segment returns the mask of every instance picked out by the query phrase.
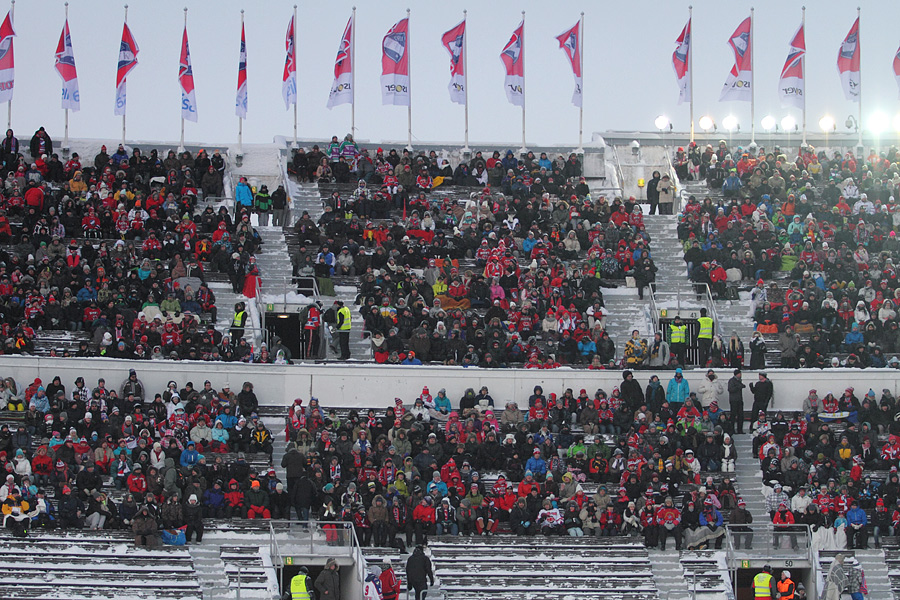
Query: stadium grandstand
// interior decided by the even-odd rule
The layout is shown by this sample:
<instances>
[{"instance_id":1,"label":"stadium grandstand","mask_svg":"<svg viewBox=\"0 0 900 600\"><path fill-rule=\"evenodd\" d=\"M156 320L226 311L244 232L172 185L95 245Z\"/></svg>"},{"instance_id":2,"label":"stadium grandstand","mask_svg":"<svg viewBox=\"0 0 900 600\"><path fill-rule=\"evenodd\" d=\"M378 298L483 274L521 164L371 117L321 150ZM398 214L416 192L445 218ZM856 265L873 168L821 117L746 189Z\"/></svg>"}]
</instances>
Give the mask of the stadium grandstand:
<instances>
[{"instance_id":1,"label":"stadium grandstand","mask_svg":"<svg viewBox=\"0 0 900 600\"><path fill-rule=\"evenodd\" d=\"M245 146L239 162L227 150L74 140L63 154L42 127L27 141L10 132L3 143L0 224L0 459L3 463L0 598L184 598L352 598L509 599L752 599L754 586L769 579L782 597L813 598L834 582L876 598L900 597L900 414L896 215L900 168L897 148L863 152L835 138L818 148L783 139L764 147L743 138L683 143L656 135L595 134L582 153L554 146L525 152L487 145L468 153L451 144L417 151L342 138Z\"/></svg>"}]
</instances>

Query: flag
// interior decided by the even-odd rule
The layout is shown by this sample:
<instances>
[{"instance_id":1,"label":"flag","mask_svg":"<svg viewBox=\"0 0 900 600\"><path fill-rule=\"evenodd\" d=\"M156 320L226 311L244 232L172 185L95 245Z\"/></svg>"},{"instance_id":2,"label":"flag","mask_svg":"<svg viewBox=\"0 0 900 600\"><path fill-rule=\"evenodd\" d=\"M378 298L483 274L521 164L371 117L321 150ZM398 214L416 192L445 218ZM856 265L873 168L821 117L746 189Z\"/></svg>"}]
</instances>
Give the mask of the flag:
<instances>
[{"instance_id":1,"label":"flag","mask_svg":"<svg viewBox=\"0 0 900 600\"><path fill-rule=\"evenodd\" d=\"M678 83L679 87L679 95L678 104L691 101L690 74L691 19L689 19L676 41L676 48L672 55L673 65Z\"/></svg>"},{"instance_id":2,"label":"flag","mask_svg":"<svg viewBox=\"0 0 900 600\"><path fill-rule=\"evenodd\" d=\"M805 92L805 80L803 71L805 52L805 37L804 26L802 23L791 41L789 52L783 68L779 82L779 92L783 106L792 106L803 109Z\"/></svg>"},{"instance_id":3,"label":"flag","mask_svg":"<svg viewBox=\"0 0 900 600\"><path fill-rule=\"evenodd\" d=\"M451 78L448 88L452 102L465 105L466 101L466 86L465 59L464 55L465 47L466 21L464 20L442 35L441 42L450 55L450 70Z\"/></svg>"},{"instance_id":4,"label":"flag","mask_svg":"<svg viewBox=\"0 0 900 600\"><path fill-rule=\"evenodd\" d=\"M341 104L353 103L352 74L352 31L353 21L352 16L345 28L335 60L334 71L334 81L330 91L327 105L329 109Z\"/></svg>"},{"instance_id":5,"label":"flag","mask_svg":"<svg viewBox=\"0 0 900 600\"><path fill-rule=\"evenodd\" d=\"M12 100L14 84L14 58L13 39L16 35L13 26L11 13L8 13L0 28L0 102L8 102Z\"/></svg>"},{"instance_id":6,"label":"flag","mask_svg":"<svg viewBox=\"0 0 900 600\"><path fill-rule=\"evenodd\" d=\"M132 35L126 22L123 27L123 31L118 59L116 83L116 92L115 115L126 115L126 77L137 64L137 56L139 52L138 46Z\"/></svg>"},{"instance_id":7,"label":"flag","mask_svg":"<svg viewBox=\"0 0 900 600\"><path fill-rule=\"evenodd\" d=\"M838 56L837 65L846 99L855 102L859 102L860 90L860 58L859 35L859 18L857 18L841 45Z\"/></svg>"},{"instance_id":8,"label":"flag","mask_svg":"<svg viewBox=\"0 0 900 600\"><path fill-rule=\"evenodd\" d=\"M409 21L407 17L397 22L387 33L383 38L382 73L381 79L382 99L384 105L410 106L409 69L409 28Z\"/></svg>"},{"instance_id":9,"label":"flag","mask_svg":"<svg viewBox=\"0 0 900 600\"><path fill-rule=\"evenodd\" d=\"M730 100L745 101L752 101L752 83L753 75L751 67L751 60L752 46L750 37L751 23L751 18L747 17L734 32L728 42L733 50L735 58L735 63L730 72L720 96L720 101Z\"/></svg>"},{"instance_id":10,"label":"flag","mask_svg":"<svg viewBox=\"0 0 900 600\"><path fill-rule=\"evenodd\" d=\"M80 99L78 81L68 21L66 19L55 54L55 67L62 80L61 105L63 109L70 109L76 112L80 110Z\"/></svg>"},{"instance_id":11,"label":"flag","mask_svg":"<svg viewBox=\"0 0 900 600\"><path fill-rule=\"evenodd\" d=\"M183 36L180 59L178 79L182 90L182 101L181 106L182 118L193 122L197 122L197 109L189 47L187 30L185 25Z\"/></svg>"},{"instance_id":12,"label":"flag","mask_svg":"<svg viewBox=\"0 0 900 600\"><path fill-rule=\"evenodd\" d=\"M582 71L581 67L582 57L581 37L580 28L580 20L575 26L556 37L559 43L560 47L566 54L570 62L575 80L575 87L571 101L576 107L582 107Z\"/></svg>"},{"instance_id":13,"label":"flag","mask_svg":"<svg viewBox=\"0 0 900 600\"><path fill-rule=\"evenodd\" d=\"M235 112L236 116L246 120L247 112L248 97L247 74L247 60L244 26L242 22L242 24L237 85Z\"/></svg>"},{"instance_id":14,"label":"flag","mask_svg":"<svg viewBox=\"0 0 900 600\"><path fill-rule=\"evenodd\" d=\"M295 21L293 15L286 33L285 44L286 54L283 72L283 79L282 94L286 109L297 103L296 57L295 40Z\"/></svg>"},{"instance_id":15,"label":"flag","mask_svg":"<svg viewBox=\"0 0 900 600\"><path fill-rule=\"evenodd\" d=\"M505 84L506 93L509 103L524 107L524 19L513 33L509 41L502 50L500 57L506 71Z\"/></svg>"},{"instance_id":16,"label":"flag","mask_svg":"<svg viewBox=\"0 0 900 600\"><path fill-rule=\"evenodd\" d=\"M893 69L896 82L900 88L900 50L899 48L894 57L893 62Z\"/></svg>"}]
</instances>

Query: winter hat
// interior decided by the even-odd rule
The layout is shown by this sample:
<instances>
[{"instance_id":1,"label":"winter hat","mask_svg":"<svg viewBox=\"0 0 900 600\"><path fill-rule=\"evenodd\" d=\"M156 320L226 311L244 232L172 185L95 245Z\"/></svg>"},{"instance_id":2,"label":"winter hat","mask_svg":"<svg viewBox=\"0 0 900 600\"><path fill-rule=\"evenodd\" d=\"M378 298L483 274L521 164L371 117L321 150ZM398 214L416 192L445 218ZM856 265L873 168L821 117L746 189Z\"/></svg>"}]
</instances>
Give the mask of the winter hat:
<instances>
[{"instance_id":1,"label":"winter hat","mask_svg":"<svg viewBox=\"0 0 900 600\"><path fill-rule=\"evenodd\" d=\"M278 483L277 483L275 487L276 491L280 492L284 490L284 487L282 483L280 482Z\"/></svg>"},{"instance_id":2,"label":"winter hat","mask_svg":"<svg viewBox=\"0 0 900 600\"><path fill-rule=\"evenodd\" d=\"M191 494L188 499L189 502L197 502L198 500L197 496L195 494Z\"/></svg>"}]
</instances>

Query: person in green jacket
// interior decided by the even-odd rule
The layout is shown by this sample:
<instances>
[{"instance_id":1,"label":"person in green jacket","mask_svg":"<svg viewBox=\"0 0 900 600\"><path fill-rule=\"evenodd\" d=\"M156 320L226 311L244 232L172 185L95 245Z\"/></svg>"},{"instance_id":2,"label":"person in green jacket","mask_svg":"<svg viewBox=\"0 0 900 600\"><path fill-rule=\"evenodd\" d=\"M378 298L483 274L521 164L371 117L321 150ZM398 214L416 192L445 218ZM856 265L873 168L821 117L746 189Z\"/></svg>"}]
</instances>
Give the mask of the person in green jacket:
<instances>
[{"instance_id":1,"label":"person in green jacket","mask_svg":"<svg viewBox=\"0 0 900 600\"><path fill-rule=\"evenodd\" d=\"M273 202L266 185L262 185L256 195L254 201L254 207L258 215L259 223L260 226L268 226L269 222L269 217L272 211L273 206Z\"/></svg>"}]
</instances>

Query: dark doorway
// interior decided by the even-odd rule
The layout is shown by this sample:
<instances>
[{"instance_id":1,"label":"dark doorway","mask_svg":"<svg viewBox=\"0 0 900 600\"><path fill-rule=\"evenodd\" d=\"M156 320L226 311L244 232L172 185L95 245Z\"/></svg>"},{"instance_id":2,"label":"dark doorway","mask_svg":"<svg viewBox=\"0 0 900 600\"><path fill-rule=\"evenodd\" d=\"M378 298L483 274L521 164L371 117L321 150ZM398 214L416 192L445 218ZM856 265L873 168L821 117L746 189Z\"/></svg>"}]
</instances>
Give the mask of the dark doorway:
<instances>
[{"instance_id":1,"label":"dark doorway","mask_svg":"<svg viewBox=\"0 0 900 600\"><path fill-rule=\"evenodd\" d=\"M278 336L281 340L281 343L289 349L294 359L304 358L301 348L301 328L298 314L282 313L266 313L265 320L266 328L269 333L269 338L273 343L269 344L274 347L274 336ZM274 353L270 347L270 352L274 357Z\"/></svg>"}]
</instances>

